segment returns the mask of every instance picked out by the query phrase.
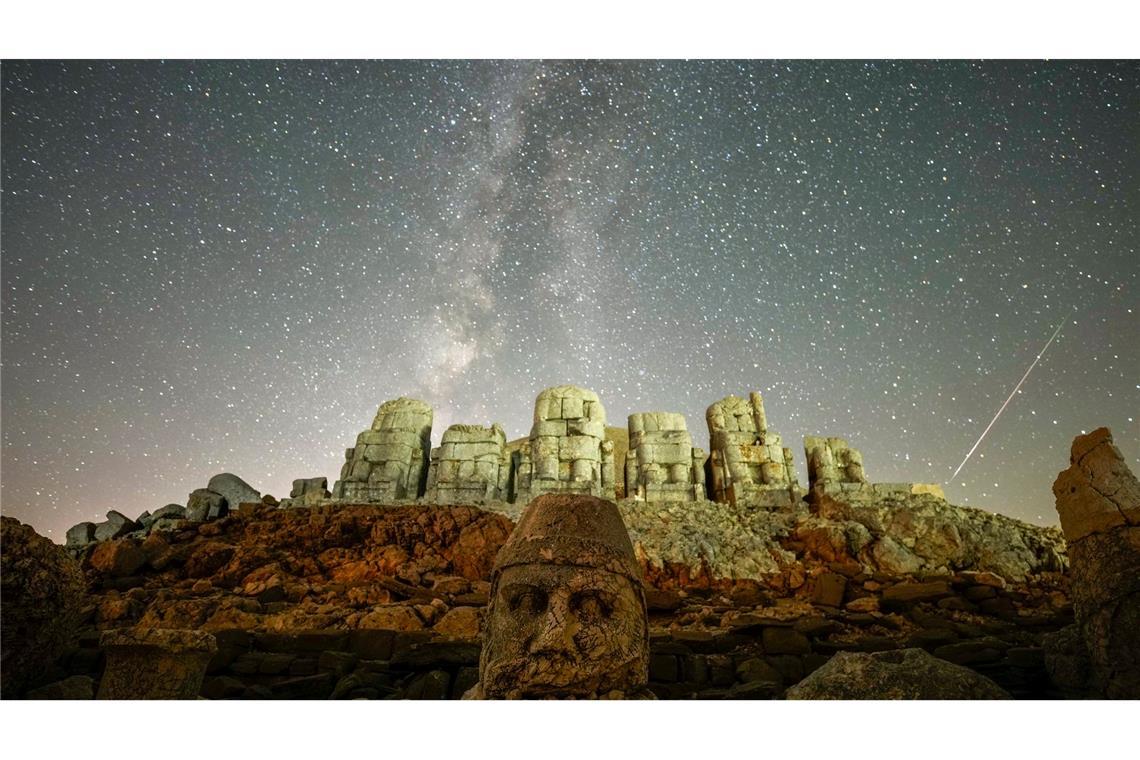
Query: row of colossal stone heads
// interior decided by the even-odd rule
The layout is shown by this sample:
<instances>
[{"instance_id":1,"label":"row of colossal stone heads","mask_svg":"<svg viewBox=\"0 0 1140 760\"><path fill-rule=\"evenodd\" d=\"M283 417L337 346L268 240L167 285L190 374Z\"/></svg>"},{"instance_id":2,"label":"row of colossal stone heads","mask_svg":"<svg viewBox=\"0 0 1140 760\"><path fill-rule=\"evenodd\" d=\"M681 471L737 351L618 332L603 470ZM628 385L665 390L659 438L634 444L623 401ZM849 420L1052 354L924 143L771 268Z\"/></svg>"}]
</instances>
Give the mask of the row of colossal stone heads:
<instances>
[{"instance_id":1,"label":"row of colossal stone heads","mask_svg":"<svg viewBox=\"0 0 1140 760\"><path fill-rule=\"evenodd\" d=\"M620 438L607 435L605 408L595 392L567 384L543 390L537 397L530 436L509 443L500 425L453 424L443 434L440 447L431 448L432 407L421 401L402 397L382 404L369 428L358 435L354 446L346 450L345 461L330 498L359 503L394 503L415 498L442 505L491 501L526 503L543 493L583 493L606 498L631 498L654 502L677 502L709 499L730 504L775 509L793 507L803 499L791 449L783 447L780 435L768 429L762 396L754 391L747 399L729 395L706 410L711 452L694 447L683 415L669 412L647 412L628 415L628 449ZM805 437L809 487L872 497L917 490L910 484L868 484L863 470L862 455L839 437ZM317 503L328 498L323 479L312 479L294 488L293 504ZM919 489L936 493L937 486Z\"/></svg>"}]
</instances>

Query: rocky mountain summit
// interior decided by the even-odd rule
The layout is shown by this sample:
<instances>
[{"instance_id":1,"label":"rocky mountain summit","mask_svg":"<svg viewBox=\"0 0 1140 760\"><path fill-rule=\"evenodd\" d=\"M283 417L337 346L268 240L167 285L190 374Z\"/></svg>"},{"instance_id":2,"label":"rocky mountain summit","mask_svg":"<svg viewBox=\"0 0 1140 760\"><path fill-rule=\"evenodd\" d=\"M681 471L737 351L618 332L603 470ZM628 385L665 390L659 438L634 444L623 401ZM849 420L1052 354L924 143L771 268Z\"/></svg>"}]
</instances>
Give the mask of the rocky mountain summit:
<instances>
[{"instance_id":1,"label":"rocky mountain summit","mask_svg":"<svg viewBox=\"0 0 1140 760\"><path fill-rule=\"evenodd\" d=\"M1132 615L1135 482L1105 436L1074 444L1073 474L1058 480L1062 525L1088 531L1066 543L1060 531L948 503L935 485L869 483L860 453L842 438L809 437L804 443L810 482L801 488L779 435L770 430L760 394L718 401L709 409L711 455L695 447L680 414L632 414L628 431L606 427L600 399L570 385L539 394L531 437L508 443L498 425L453 425L438 448L430 449L430 407L405 400L382 405L371 428L359 436L331 493L325 478L299 478L285 501L262 495L233 475L217 476L182 504L131 520L121 515L69 535L68 551L83 570L79 635L28 686L30 696L114 695L149 658L183 680L163 688L213 698L458 698L474 686L496 558L527 506L540 498L603 499L617 506L644 584L648 634L648 692L660 698L761 698L852 693L819 682L863 678L867 697L877 686L935 675L943 665L970 669L942 679L966 696L1049 697L1097 693L1068 675L1096 661L1100 694L1127 694L1135 645L1116 622L1114 609ZM842 651L859 657L826 664Z\"/></svg>"},{"instance_id":2,"label":"rocky mountain summit","mask_svg":"<svg viewBox=\"0 0 1140 760\"><path fill-rule=\"evenodd\" d=\"M1041 636L1072 622L1061 548L1050 531L951 506L931 511L926 497L913 497L920 520L906 518L910 531L868 517L845 519L865 507L852 504L834 520L808 508L800 515L713 509L689 501L652 509L632 499L617 502L646 582L650 630L650 690L660 697L772 698L822 665L836 652L877 652L917 646L948 663L967 666L1021 697L1052 693L1044 671ZM203 631L218 640L200 692L213 698L380 697L459 698L477 676L479 637L495 557L515 526L512 518L485 505L345 505L285 509L249 502L221 519L101 542L79 551L90 591L78 644L60 660L52 677L99 679L105 658L99 634L123 629ZM924 563L902 573L870 549L886 535ZM930 550L920 536L954 522L967 552L943 541ZM983 548L990 542L1021 547L1011 556ZM837 511L843 503L830 499L826 508Z\"/></svg>"}]
</instances>

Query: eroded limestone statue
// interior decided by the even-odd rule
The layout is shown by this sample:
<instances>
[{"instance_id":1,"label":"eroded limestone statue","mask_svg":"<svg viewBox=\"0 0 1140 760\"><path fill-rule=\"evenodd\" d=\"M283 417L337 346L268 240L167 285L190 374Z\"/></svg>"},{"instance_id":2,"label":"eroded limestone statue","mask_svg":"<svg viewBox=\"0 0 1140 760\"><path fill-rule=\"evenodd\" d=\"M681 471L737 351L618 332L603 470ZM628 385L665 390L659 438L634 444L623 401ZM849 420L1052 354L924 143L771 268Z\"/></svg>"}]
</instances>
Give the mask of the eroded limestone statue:
<instances>
[{"instance_id":1,"label":"eroded limestone statue","mask_svg":"<svg viewBox=\"0 0 1140 760\"><path fill-rule=\"evenodd\" d=\"M497 422L488 427L459 424L450 426L443 434L440 447L431 450L431 459L424 501L439 504L459 504L497 500L506 501L510 498L511 458L507 450L505 433Z\"/></svg>"},{"instance_id":2,"label":"eroded limestone statue","mask_svg":"<svg viewBox=\"0 0 1140 760\"><path fill-rule=\"evenodd\" d=\"M614 473L613 444L605 438L605 411L596 393L570 384L546 389L537 396L529 444L515 453L516 501L526 503L544 493L580 493L609 498L614 496Z\"/></svg>"},{"instance_id":3,"label":"eroded limestone statue","mask_svg":"<svg viewBox=\"0 0 1140 760\"><path fill-rule=\"evenodd\" d=\"M710 438L709 470L712 496L715 501L746 507L793 509L803 497L791 450L783 447L780 435L768 429L763 401L760 393L752 392L748 400L735 396L729 396L711 405L706 412Z\"/></svg>"},{"instance_id":4,"label":"eroded limestone statue","mask_svg":"<svg viewBox=\"0 0 1140 760\"><path fill-rule=\"evenodd\" d=\"M625 492L628 497L652 502L689 501L705 500L705 452L694 447L683 415L677 413L649 412L630 414L628 420L629 448L625 461Z\"/></svg>"},{"instance_id":5,"label":"eroded limestone statue","mask_svg":"<svg viewBox=\"0 0 1140 760\"><path fill-rule=\"evenodd\" d=\"M614 503L589 496L547 494L532 501L496 558L480 658L480 681L465 697L480 699L536 698L652 698L647 690L649 647L647 610L640 572L626 528Z\"/></svg>"},{"instance_id":6,"label":"eroded limestone statue","mask_svg":"<svg viewBox=\"0 0 1140 760\"><path fill-rule=\"evenodd\" d=\"M402 397L381 404L370 429L358 435L355 447L346 450L346 461L333 491L333 498L363 502L386 503L417 498L423 494L429 465L430 437L433 414L431 407L421 401Z\"/></svg>"},{"instance_id":7,"label":"eroded limestone statue","mask_svg":"<svg viewBox=\"0 0 1140 760\"><path fill-rule=\"evenodd\" d=\"M834 437L805 436L804 441L809 480L809 488L821 487L828 488L846 484L855 484L859 485L867 483L863 467L863 457L860 451L851 447L845 439Z\"/></svg>"},{"instance_id":8,"label":"eroded limestone statue","mask_svg":"<svg viewBox=\"0 0 1140 760\"><path fill-rule=\"evenodd\" d=\"M1140 482L1130 470L1106 427L1077 437L1072 444L1069 468L1059 474L1053 486L1057 509L1068 547L1071 587L1079 643L1083 643L1091 668L1085 673L1087 694L1097 698L1140 699Z\"/></svg>"},{"instance_id":9,"label":"eroded limestone statue","mask_svg":"<svg viewBox=\"0 0 1140 760\"><path fill-rule=\"evenodd\" d=\"M824 494L848 500L877 500L883 498L904 498L911 495L926 494L944 499L943 489L937 484L909 483L870 483L865 475L862 453L849 445L847 440L838 437L804 436L804 447L808 470L811 498Z\"/></svg>"}]
</instances>

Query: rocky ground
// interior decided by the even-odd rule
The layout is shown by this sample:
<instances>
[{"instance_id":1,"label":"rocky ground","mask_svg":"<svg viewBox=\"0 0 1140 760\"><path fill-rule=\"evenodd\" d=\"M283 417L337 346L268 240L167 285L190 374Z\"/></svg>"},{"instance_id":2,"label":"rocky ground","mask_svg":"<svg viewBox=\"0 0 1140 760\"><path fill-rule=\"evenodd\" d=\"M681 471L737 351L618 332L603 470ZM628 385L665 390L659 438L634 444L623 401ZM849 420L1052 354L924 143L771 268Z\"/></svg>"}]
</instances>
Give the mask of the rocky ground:
<instances>
[{"instance_id":1,"label":"rocky ground","mask_svg":"<svg viewBox=\"0 0 1140 760\"><path fill-rule=\"evenodd\" d=\"M796 515L733 511L724 505L698 502L659 508L625 500L620 505L646 575L651 627L651 689L661 698L777 698L840 652L868 653L915 647L988 676L1014 697L1056 697L1044 670L1041 638L1073 621L1063 569L1063 544L1055 532L921 496L904 503L874 506L821 501L817 510ZM100 631L134 627L210 630L219 642L201 692L207 698L457 698L477 679L479 628L495 555L514 525L505 513L473 507L339 505L287 510L250 503L213 522L177 521L161 530L94 543L74 551L90 588L76 645L40 674L37 696L88 695L102 672Z\"/></svg>"}]
</instances>

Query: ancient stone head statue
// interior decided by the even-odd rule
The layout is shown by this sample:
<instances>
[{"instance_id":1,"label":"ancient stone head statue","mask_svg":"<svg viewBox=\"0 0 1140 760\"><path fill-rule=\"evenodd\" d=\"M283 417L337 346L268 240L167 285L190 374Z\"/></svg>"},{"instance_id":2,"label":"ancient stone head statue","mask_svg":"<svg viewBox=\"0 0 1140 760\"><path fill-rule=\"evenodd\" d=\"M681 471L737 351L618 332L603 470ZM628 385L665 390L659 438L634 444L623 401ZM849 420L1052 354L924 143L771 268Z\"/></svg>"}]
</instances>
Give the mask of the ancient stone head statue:
<instances>
[{"instance_id":1,"label":"ancient stone head statue","mask_svg":"<svg viewBox=\"0 0 1140 760\"><path fill-rule=\"evenodd\" d=\"M626 528L614 503L590 496L548 494L533 500L497 557L483 639L477 696L488 699L626 697L641 696L648 679L648 630L646 606L640 572Z\"/></svg>"}]
</instances>

